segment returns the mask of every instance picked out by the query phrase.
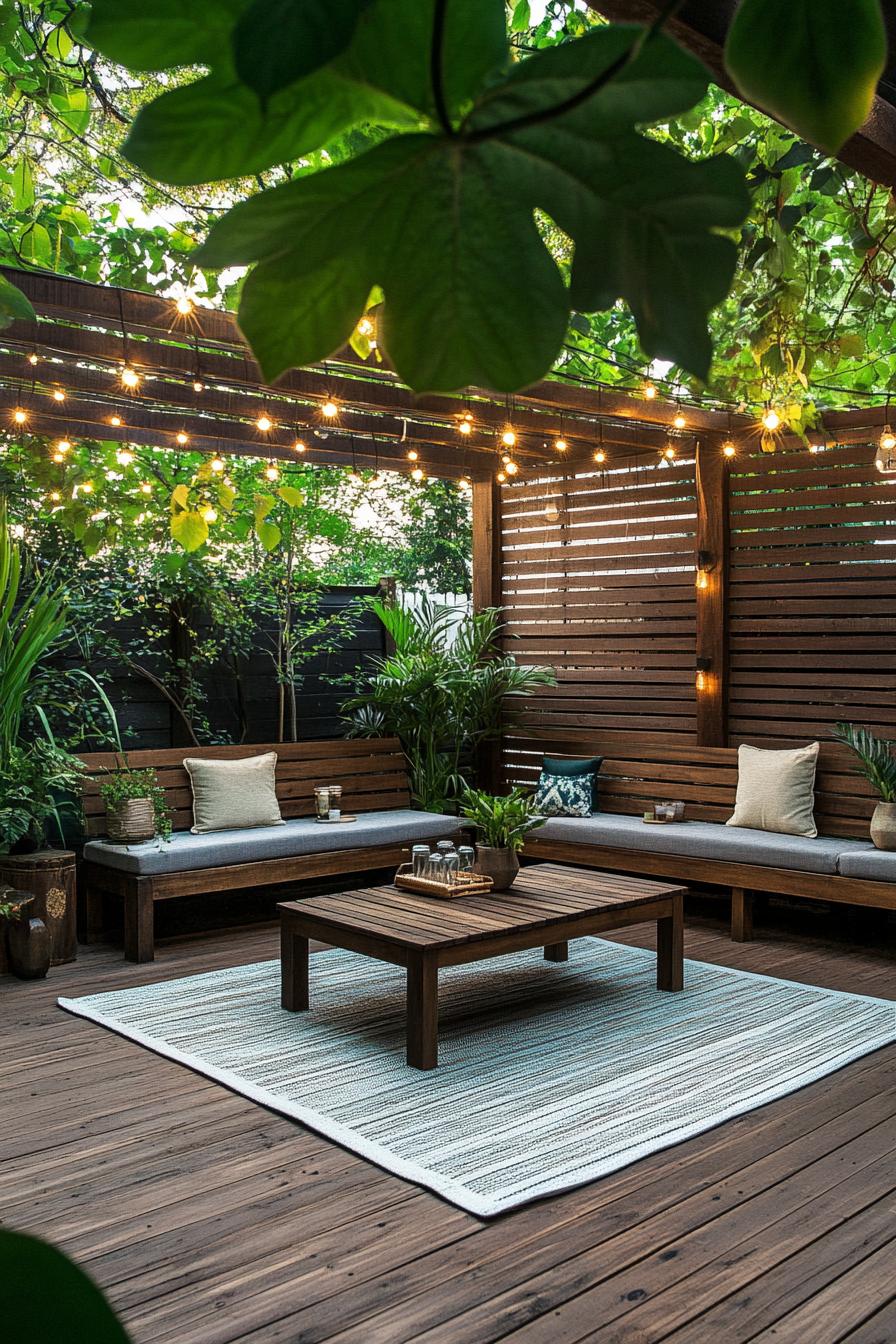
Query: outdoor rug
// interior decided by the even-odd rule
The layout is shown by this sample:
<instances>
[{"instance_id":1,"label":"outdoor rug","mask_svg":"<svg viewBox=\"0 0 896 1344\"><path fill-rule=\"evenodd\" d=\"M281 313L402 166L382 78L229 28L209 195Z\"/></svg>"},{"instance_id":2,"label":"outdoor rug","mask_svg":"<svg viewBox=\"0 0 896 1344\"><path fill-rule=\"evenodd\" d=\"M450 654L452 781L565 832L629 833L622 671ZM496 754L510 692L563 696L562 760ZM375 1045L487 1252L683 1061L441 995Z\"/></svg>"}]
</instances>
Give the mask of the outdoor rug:
<instances>
[{"instance_id":1,"label":"outdoor rug","mask_svg":"<svg viewBox=\"0 0 896 1344\"><path fill-rule=\"evenodd\" d=\"M279 1008L279 962L273 961L77 999L59 999L62 1008L97 1022L304 1124L403 1178L420 1183L474 1214L485 1217L587 1182L787 1094L896 1039L896 1004L687 961L683 993L663 993L655 988L655 954L587 937L571 944L569 963L545 963L539 949L440 972L440 1067L426 1074L405 1065L405 976L401 969L344 951L329 950L311 956L311 1013L291 1014Z\"/></svg>"}]
</instances>

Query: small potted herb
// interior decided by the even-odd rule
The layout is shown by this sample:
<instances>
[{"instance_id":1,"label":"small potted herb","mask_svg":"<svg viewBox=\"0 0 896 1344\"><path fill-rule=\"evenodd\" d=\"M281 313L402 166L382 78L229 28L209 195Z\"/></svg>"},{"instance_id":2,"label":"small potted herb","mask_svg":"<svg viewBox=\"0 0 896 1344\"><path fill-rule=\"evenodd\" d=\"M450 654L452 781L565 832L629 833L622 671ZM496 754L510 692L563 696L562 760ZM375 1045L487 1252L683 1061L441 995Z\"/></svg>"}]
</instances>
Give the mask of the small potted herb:
<instances>
[{"instance_id":1,"label":"small potted herb","mask_svg":"<svg viewBox=\"0 0 896 1344\"><path fill-rule=\"evenodd\" d=\"M480 873L491 878L494 890L500 891L508 889L514 881L519 871L518 851L522 848L527 834L544 823L545 818L537 814L533 797L517 787L508 795L496 796L483 791L466 788L461 801L461 814L471 822L480 837L476 845L476 867Z\"/></svg>"},{"instance_id":2,"label":"small potted herb","mask_svg":"<svg viewBox=\"0 0 896 1344\"><path fill-rule=\"evenodd\" d=\"M882 850L896 850L896 757L893 753L894 743L875 736L867 729L846 723L838 723L833 733L834 738L850 748L859 759L858 772L868 780L880 798L871 819L870 836L875 846Z\"/></svg>"},{"instance_id":3,"label":"small potted herb","mask_svg":"<svg viewBox=\"0 0 896 1344\"><path fill-rule=\"evenodd\" d=\"M133 770L127 767L110 774L100 785L100 793L106 806L107 830L109 840L126 844L151 840L158 834L167 840L171 833L171 820L164 793L154 769L150 768Z\"/></svg>"}]
</instances>

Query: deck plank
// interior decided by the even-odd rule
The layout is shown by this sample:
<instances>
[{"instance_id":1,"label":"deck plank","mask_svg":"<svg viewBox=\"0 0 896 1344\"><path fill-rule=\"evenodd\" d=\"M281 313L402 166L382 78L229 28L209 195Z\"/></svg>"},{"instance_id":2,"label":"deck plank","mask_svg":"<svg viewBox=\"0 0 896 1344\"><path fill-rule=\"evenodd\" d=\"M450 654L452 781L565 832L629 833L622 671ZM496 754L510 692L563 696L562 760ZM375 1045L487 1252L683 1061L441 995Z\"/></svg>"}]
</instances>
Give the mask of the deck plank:
<instances>
[{"instance_id":1,"label":"deck plank","mask_svg":"<svg viewBox=\"0 0 896 1344\"><path fill-rule=\"evenodd\" d=\"M337 1340L342 1344L486 1344L487 1340L646 1342L765 1339L883 1344L896 1337L890 1233L896 1048L878 1051L814 1085L587 1186L484 1223L187 1069L56 1008L55 996L96 993L276 956L277 929L267 926L161 944L155 964L125 965L115 947L81 949L79 962L55 969L45 983L2 982L5 1012L0 1020L0 1206L4 1222L51 1238L77 1257L108 1291L138 1344L303 1343ZM894 997L892 957L884 947L770 929L754 944L732 945L718 922L703 918L687 923L686 955L836 988ZM648 927L624 931L619 941L650 947L655 933Z\"/></svg>"}]
</instances>

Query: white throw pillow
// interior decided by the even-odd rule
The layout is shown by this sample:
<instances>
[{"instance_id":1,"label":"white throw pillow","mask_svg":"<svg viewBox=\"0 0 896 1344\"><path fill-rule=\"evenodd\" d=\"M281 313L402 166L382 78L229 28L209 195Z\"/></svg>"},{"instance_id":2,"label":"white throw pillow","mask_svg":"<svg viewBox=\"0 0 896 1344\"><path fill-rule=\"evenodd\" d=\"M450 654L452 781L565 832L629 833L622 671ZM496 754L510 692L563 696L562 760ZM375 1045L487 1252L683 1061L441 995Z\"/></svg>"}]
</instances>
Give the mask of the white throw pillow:
<instances>
[{"instance_id":1,"label":"white throw pillow","mask_svg":"<svg viewBox=\"0 0 896 1344\"><path fill-rule=\"evenodd\" d=\"M814 816L814 784L820 743L816 742L806 747L788 750L766 750L742 744L738 750L738 779L734 812L726 825L813 838L818 834Z\"/></svg>"},{"instance_id":2,"label":"white throw pillow","mask_svg":"<svg viewBox=\"0 0 896 1344\"><path fill-rule=\"evenodd\" d=\"M193 798L194 824L191 829L193 833L284 824L276 795L275 780L277 753L269 752L254 757L231 760L220 759L186 758L183 763L190 776Z\"/></svg>"}]
</instances>

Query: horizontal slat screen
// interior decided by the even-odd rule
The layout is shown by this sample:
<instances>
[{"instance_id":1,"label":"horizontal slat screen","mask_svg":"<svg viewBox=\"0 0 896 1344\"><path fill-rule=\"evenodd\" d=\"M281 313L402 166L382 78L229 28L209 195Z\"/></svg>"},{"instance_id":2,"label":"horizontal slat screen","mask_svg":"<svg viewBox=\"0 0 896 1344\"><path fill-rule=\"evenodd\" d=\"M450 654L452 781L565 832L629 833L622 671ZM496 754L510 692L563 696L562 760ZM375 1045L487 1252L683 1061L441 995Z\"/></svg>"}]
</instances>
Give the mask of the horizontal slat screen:
<instances>
[{"instance_id":1,"label":"horizontal slat screen","mask_svg":"<svg viewBox=\"0 0 896 1344\"><path fill-rule=\"evenodd\" d=\"M696 500L693 454L664 465L652 454L603 471L595 469L526 479L505 486L502 498L502 597L507 623L506 647L521 661L554 667L558 677L558 687L547 688L520 706L514 701L509 728L511 739L527 738L531 749L544 749L572 734L586 753L606 731L649 735L652 742L678 743L695 741L694 643L695 617L694 563ZM510 778L519 778L520 740L509 740L506 764Z\"/></svg>"},{"instance_id":2,"label":"horizontal slat screen","mask_svg":"<svg viewBox=\"0 0 896 1344\"><path fill-rule=\"evenodd\" d=\"M874 448L867 445L840 446L817 454L752 455L736 462L730 478L731 553L729 599L730 661L729 718L730 741L782 747L827 738L838 719L860 723L887 737L896 738L896 698L893 693L896 664L896 476L880 475L873 466Z\"/></svg>"}]
</instances>

